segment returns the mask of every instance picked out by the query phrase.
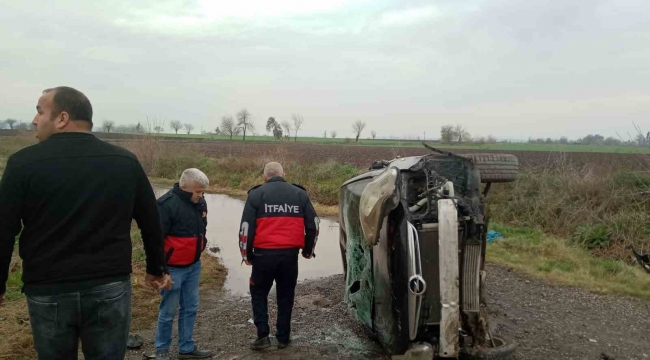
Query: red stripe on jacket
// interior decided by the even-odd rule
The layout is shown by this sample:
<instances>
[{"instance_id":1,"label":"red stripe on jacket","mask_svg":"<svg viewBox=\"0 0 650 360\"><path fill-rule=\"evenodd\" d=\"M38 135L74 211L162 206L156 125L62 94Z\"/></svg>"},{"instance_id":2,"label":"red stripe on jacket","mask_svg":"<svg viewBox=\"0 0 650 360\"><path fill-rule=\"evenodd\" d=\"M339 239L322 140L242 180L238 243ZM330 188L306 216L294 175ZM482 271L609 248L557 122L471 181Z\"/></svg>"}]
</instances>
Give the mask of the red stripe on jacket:
<instances>
[{"instance_id":1,"label":"red stripe on jacket","mask_svg":"<svg viewBox=\"0 0 650 360\"><path fill-rule=\"evenodd\" d=\"M199 260L201 251L203 250L206 244L204 236L202 234L200 237L192 236L166 236L164 243L164 251L167 265L174 266L185 266L190 265ZM198 252L198 247L202 248Z\"/></svg>"},{"instance_id":2,"label":"red stripe on jacket","mask_svg":"<svg viewBox=\"0 0 650 360\"><path fill-rule=\"evenodd\" d=\"M266 217L262 218L258 218L256 222L257 223L253 247L258 248L274 249L283 248L292 248L294 247L303 248L305 240L304 218L300 217Z\"/></svg>"}]
</instances>

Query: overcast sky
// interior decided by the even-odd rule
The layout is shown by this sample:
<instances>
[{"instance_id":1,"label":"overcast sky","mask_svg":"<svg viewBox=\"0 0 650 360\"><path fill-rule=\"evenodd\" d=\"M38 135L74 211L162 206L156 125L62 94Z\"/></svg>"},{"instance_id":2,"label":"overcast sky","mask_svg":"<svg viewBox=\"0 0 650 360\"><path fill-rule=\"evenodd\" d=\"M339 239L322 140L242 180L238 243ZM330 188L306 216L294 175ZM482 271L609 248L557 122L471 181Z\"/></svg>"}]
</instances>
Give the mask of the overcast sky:
<instances>
[{"instance_id":1,"label":"overcast sky","mask_svg":"<svg viewBox=\"0 0 650 360\"><path fill-rule=\"evenodd\" d=\"M145 120L146 115L195 123L196 129L214 130L222 117L247 107L261 133L268 117L289 121L292 113L300 113L306 119L300 134L322 136L324 131L337 130L339 137L352 136L351 123L358 119L367 121L366 135L373 129L381 136L438 136L442 124L464 124L472 135L517 139L567 136L573 139L592 132L611 137L633 131L633 121L650 131L650 2L643 0L575 0L405 1L301 0L281 1L153 0L33 1L0 0L0 118L32 119L42 89L66 84L84 92L93 104L97 126L106 118L124 124Z\"/></svg>"}]
</instances>

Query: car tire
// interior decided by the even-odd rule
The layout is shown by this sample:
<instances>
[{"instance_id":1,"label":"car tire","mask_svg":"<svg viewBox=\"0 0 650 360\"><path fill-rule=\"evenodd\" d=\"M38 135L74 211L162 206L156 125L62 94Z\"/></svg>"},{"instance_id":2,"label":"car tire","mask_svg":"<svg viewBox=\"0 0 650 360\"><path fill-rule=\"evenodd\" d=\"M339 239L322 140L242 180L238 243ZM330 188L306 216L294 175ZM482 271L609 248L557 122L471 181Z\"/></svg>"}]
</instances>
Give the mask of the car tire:
<instances>
[{"instance_id":1,"label":"car tire","mask_svg":"<svg viewBox=\"0 0 650 360\"><path fill-rule=\"evenodd\" d=\"M512 182L516 180L519 170L519 163L516 156L508 154L462 154L462 156L472 159L479 171L481 180L482 183L495 182Z\"/></svg>"},{"instance_id":2,"label":"car tire","mask_svg":"<svg viewBox=\"0 0 650 360\"><path fill-rule=\"evenodd\" d=\"M509 360L513 359L517 348L517 344L511 340L502 336L494 336L494 340L497 345L496 347L490 347L482 349L465 349L461 350L459 359L466 360Z\"/></svg>"}]
</instances>

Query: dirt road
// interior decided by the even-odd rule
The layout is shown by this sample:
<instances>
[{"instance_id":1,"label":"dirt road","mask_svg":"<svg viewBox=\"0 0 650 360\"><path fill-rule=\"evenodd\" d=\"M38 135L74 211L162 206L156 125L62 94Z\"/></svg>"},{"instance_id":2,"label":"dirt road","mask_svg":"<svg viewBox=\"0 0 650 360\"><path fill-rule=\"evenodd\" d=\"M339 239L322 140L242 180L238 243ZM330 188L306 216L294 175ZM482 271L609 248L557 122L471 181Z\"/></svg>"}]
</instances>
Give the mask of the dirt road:
<instances>
[{"instance_id":1,"label":"dirt road","mask_svg":"<svg viewBox=\"0 0 650 360\"><path fill-rule=\"evenodd\" d=\"M600 359L602 353L615 360L630 359L650 359L650 302L638 299L607 295L599 295L578 289L547 284L498 267L490 267L488 278L489 309L491 317L492 326L496 327L496 332L515 340L519 344L518 359Z\"/></svg>"},{"instance_id":2,"label":"dirt road","mask_svg":"<svg viewBox=\"0 0 650 360\"><path fill-rule=\"evenodd\" d=\"M498 267L489 267L488 283L489 310L493 327L497 333L519 342L517 359L601 359L603 353L613 359L650 359L650 302L636 299L593 294L586 291L547 284ZM355 321L351 320L341 299L343 292L343 276L337 275L327 278L307 281L298 285L293 327L293 345L284 351L273 347L262 353L254 353L248 350L248 344L254 338L255 328L248 320L251 316L249 298L230 296L220 291L204 291L194 339L203 347L216 350L216 359L388 359ZM152 352L155 327L142 334L146 341L144 349L129 352L129 359L142 359L142 352ZM271 324L276 320L274 311L271 315Z\"/></svg>"}]
</instances>

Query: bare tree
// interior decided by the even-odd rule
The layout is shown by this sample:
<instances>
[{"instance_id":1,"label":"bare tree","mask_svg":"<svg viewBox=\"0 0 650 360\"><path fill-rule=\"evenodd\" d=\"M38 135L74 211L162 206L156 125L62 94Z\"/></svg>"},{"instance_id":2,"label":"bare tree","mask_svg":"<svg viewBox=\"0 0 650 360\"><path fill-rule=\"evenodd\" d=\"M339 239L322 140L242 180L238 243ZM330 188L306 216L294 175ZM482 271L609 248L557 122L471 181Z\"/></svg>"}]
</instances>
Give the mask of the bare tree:
<instances>
[{"instance_id":1,"label":"bare tree","mask_svg":"<svg viewBox=\"0 0 650 360\"><path fill-rule=\"evenodd\" d=\"M230 141L231 139L232 141L233 135L237 135L235 123L232 117L233 116L223 116L221 124L222 132L230 136Z\"/></svg>"},{"instance_id":2,"label":"bare tree","mask_svg":"<svg viewBox=\"0 0 650 360\"><path fill-rule=\"evenodd\" d=\"M14 123L15 125L18 121L14 119L6 119L5 122L5 124L9 126L12 131L14 128Z\"/></svg>"},{"instance_id":3,"label":"bare tree","mask_svg":"<svg viewBox=\"0 0 650 360\"><path fill-rule=\"evenodd\" d=\"M299 114L292 114L292 119L293 119L295 135L294 138L294 142L298 141L297 140L297 133L304 122L304 118Z\"/></svg>"},{"instance_id":4,"label":"bare tree","mask_svg":"<svg viewBox=\"0 0 650 360\"><path fill-rule=\"evenodd\" d=\"M151 116L147 115L146 118L144 127L145 131L147 134L151 134L155 131L158 135L159 134L163 131L165 126L166 120L163 119L157 116Z\"/></svg>"},{"instance_id":5,"label":"bare tree","mask_svg":"<svg viewBox=\"0 0 650 360\"><path fill-rule=\"evenodd\" d=\"M286 135L289 140L290 138L291 130L292 128L289 122L285 120L286 121L282 121L281 126L284 128L285 132Z\"/></svg>"},{"instance_id":6,"label":"bare tree","mask_svg":"<svg viewBox=\"0 0 650 360\"><path fill-rule=\"evenodd\" d=\"M239 127L243 133L243 141L245 141L247 131L251 131L252 132L255 128L253 124L251 122L251 116L250 111L249 113L247 109L242 109L241 111L237 113L237 127Z\"/></svg>"},{"instance_id":7,"label":"bare tree","mask_svg":"<svg viewBox=\"0 0 650 360\"><path fill-rule=\"evenodd\" d=\"M102 127L104 131L110 133L111 131L114 127L115 126L115 122L111 120L104 120L102 124Z\"/></svg>"},{"instance_id":8,"label":"bare tree","mask_svg":"<svg viewBox=\"0 0 650 360\"><path fill-rule=\"evenodd\" d=\"M332 130L331 132L331 136L332 138L336 138L337 134L337 131L336 130Z\"/></svg>"},{"instance_id":9,"label":"bare tree","mask_svg":"<svg viewBox=\"0 0 650 360\"><path fill-rule=\"evenodd\" d=\"M356 141L357 143L360 136L366 125L366 124L364 121L358 120L352 126L356 136Z\"/></svg>"},{"instance_id":10,"label":"bare tree","mask_svg":"<svg viewBox=\"0 0 650 360\"><path fill-rule=\"evenodd\" d=\"M441 139L443 143L450 143L454 140L455 136L454 127L451 125L443 125L441 129Z\"/></svg>"},{"instance_id":11,"label":"bare tree","mask_svg":"<svg viewBox=\"0 0 650 360\"><path fill-rule=\"evenodd\" d=\"M170 121L170 128L174 130L177 135L178 133L178 132L183 126L183 124L178 120L174 120Z\"/></svg>"},{"instance_id":12,"label":"bare tree","mask_svg":"<svg viewBox=\"0 0 650 360\"><path fill-rule=\"evenodd\" d=\"M31 124L21 121L19 121L13 128L16 130L30 130L30 128Z\"/></svg>"},{"instance_id":13,"label":"bare tree","mask_svg":"<svg viewBox=\"0 0 650 360\"><path fill-rule=\"evenodd\" d=\"M469 133L462 125L459 124L455 126L453 131L454 131L455 138L457 138L459 143L465 142L471 140L471 136Z\"/></svg>"},{"instance_id":14,"label":"bare tree","mask_svg":"<svg viewBox=\"0 0 650 360\"><path fill-rule=\"evenodd\" d=\"M375 139L377 134L377 133L374 129L373 131L372 129L371 134L372 139Z\"/></svg>"},{"instance_id":15,"label":"bare tree","mask_svg":"<svg viewBox=\"0 0 650 360\"><path fill-rule=\"evenodd\" d=\"M187 123L183 125L185 126L184 127L187 132L188 136L194 129L194 125Z\"/></svg>"}]
</instances>

